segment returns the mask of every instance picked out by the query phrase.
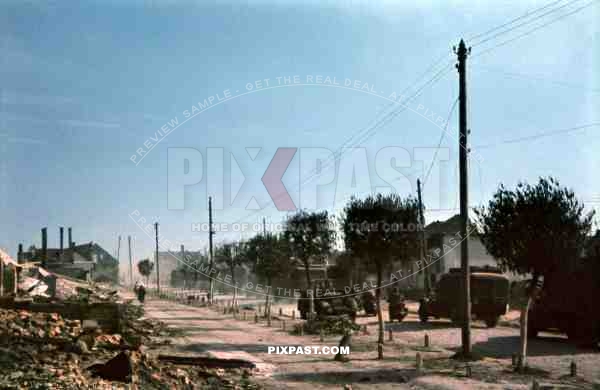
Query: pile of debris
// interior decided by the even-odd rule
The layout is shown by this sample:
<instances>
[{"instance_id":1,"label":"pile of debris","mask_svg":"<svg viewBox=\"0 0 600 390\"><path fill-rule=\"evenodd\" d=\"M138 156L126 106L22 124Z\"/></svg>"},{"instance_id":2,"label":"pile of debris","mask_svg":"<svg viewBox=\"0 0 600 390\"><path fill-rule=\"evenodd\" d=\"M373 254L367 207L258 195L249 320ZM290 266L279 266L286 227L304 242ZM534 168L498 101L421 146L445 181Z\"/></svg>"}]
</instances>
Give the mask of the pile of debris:
<instances>
[{"instance_id":1,"label":"pile of debris","mask_svg":"<svg viewBox=\"0 0 600 390\"><path fill-rule=\"evenodd\" d=\"M194 389L249 389L259 388L249 382L250 372L242 370L205 369L197 366L180 366L151 358L147 351L153 340L168 333L163 325L139 319L140 309L132 305L126 305L123 334L106 334L96 327L87 327L78 320L65 319L56 313L35 313L24 310L10 310L0 309L0 389L112 389L117 388L160 389L171 388ZM130 342L137 337L137 343Z\"/></svg>"}]
</instances>

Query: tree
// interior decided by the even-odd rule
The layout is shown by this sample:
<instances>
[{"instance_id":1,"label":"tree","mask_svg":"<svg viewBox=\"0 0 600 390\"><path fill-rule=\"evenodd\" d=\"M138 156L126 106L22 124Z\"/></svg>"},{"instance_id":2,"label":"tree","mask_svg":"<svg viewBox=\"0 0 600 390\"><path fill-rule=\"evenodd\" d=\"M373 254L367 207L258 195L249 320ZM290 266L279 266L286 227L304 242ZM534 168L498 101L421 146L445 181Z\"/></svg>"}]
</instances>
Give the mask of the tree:
<instances>
[{"instance_id":1,"label":"tree","mask_svg":"<svg viewBox=\"0 0 600 390\"><path fill-rule=\"evenodd\" d=\"M146 277L146 283L148 286L149 282L149 278L152 272L155 264L148 259L144 259L140 261L137 263L139 273L143 276Z\"/></svg>"},{"instance_id":2,"label":"tree","mask_svg":"<svg viewBox=\"0 0 600 390\"><path fill-rule=\"evenodd\" d=\"M523 371L526 366L528 313L532 302L541 289L542 279L546 286L551 278L569 267L579 257L580 251L591 228L593 212L584 214L584 205L578 201L572 191L563 187L553 178L541 178L535 186L523 183L519 183L514 191L506 189L502 184L486 208L481 208L474 210L481 225L480 239L486 249L495 259L502 270L522 275L532 275L531 280L527 289L527 303L521 312L521 346L518 370Z\"/></svg>"},{"instance_id":3,"label":"tree","mask_svg":"<svg viewBox=\"0 0 600 390\"><path fill-rule=\"evenodd\" d=\"M379 329L378 343L379 359L383 359L382 348L384 341L384 327L381 306L381 289L383 277L383 272L397 257L399 253L408 253L408 249L413 249L418 247L417 229L409 229L408 226L418 226L419 218L419 210L417 200L411 197L404 199L395 194L383 195L379 194L375 195L370 195L365 199L352 198L345 208L342 220L342 227L346 249L365 262L377 272L377 285L376 294Z\"/></svg>"},{"instance_id":4,"label":"tree","mask_svg":"<svg viewBox=\"0 0 600 390\"><path fill-rule=\"evenodd\" d=\"M236 307L237 289L236 272L235 272L238 267L241 267L245 260L244 256L241 252L241 245L239 244L228 243L217 248L215 257L218 263L220 263L227 267L228 272L230 272L234 289L233 302L233 306Z\"/></svg>"},{"instance_id":5,"label":"tree","mask_svg":"<svg viewBox=\"0 0 600 390\"><path fill-rule=\"evenodd\" d=\"M250 264L254 273L266 282L265 315L270 316L270 306L271 284L275 279L286 276L292 269L289 254L289 247L287 242L283 236L269 233L262 235L257 235L246 242L243 248L243 257L246 262Z\"/></svg>"},{"instance_id":6,"label":"tree","mask_svg":"<svg viewBox=\"0 0 600 390\"><path fill-rule=\"evenodd\" d=\"M330 253L335 240L335 231L329 228L329 219L327 211L309 213L305 211L301 210L287 220L284 235L285 240L289 243L292 256L301 263L304 268L307 285L307 289L312 290L310 268L312 261L324 259ZM314 313L314 294L310 294L309 298L310 300L309 313Z\"/></svg>"}]
</instances>

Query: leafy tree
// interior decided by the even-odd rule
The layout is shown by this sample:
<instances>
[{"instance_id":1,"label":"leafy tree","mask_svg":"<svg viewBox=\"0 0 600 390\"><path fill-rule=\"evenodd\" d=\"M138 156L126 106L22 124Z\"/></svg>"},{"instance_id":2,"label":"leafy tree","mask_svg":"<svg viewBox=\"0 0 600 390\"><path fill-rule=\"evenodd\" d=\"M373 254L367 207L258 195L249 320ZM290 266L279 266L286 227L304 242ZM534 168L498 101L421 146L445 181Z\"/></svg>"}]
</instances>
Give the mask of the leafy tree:
<instances>
[{"instance_id":1,"label":"leafy tree","mask_svg":"<svg viewBox=\"0 0 600 390\"><path fill-rule=\"evenodd\" d=\"M417 232L406 228L411 224L417 227L419 220L419 210L417 200L411 197L404 199L395 194L384 195L370 195L365 199L352 198L345 208L342 223L342 227L346 249L375 269L377 276L377 283L376 296L378 311L379 334L378 342L381 346L384 342L384 327L381 306L381 288L383 277L383 272L387 267L396 258L398 253L408 253L408 249L413 249L418 246ZM379 360L383 358L382 349L378 347L379 353Z\"/></svg>"},{"instance_id":2,"label":"leafy tree","mask_svg":"<svg viewBox=\"0 0 600 390\"><path fill-rule=\"evenodd\" d=\"M266 284L266 288L265 314L270 315L270 297L271 293L270 289L272 282L276 279L287 275L292 268L289 255L289 247L287 241L280 235L267 233L263 235L256 235L245 243L242 256L245 260L253 269L254 273L264 280Z\"/></svg>"},{"instance_id":3,"label":"leafy tree","mask_svg":"<svg viewBox=\"0 0 600 390\"><path fill-rule=\"evenodd\" d=\"M149 282L149 278L152 272L155 264L148 259L144 259L140 261L137 263L139 273L143 276L146 277L146 283L148 286Z\"/></svg>"},{"instance_id":4,"label":"leafy tree","mask_svg":"<svg viewBox=\"0 0 600 390\"><path fill-rule=\"evenodd\" d=\"M580 251L591 228L593 212L585 214L583 204L578 201L572 191L560 186L558 180L541 178L535 186L519 182L515 190L508 190L502 184L486 208L479 208L475 212L482 227L480 238L487 251L495 258L500 268L517 274L533 276L526 291L528 296L527 303L521 310L521 348L518 368L521 372L526 365L528 312L532 302L540 291L542 278L547 286L551 279L561 271L569 269L575 260L579 257Z\"/></svg>"},{"instance_id":5,"label":"leafy tree","mask_svg":"<svg viewBox=\"0 0 600 390\"><path fill-rule=\"evenodd\" d=\"M334 230L330 229L329 222L330 222L327 211L309 213L305 211L301 210L287 220L284 234L285 240L289 243L292 256L301 263L304 268L307 285L307 289L313 289L310 273L310 268L312 261L323 259L330 253L336 237ZM314 313L314 294L310 294L310 300L309 313Z\"/></svg>"},{"instance_id":6,"label":"leafy tree","mask_svg":"<svg viewBox=\"0 0 600 390\"><path fill-rule=\"evenodd\" d=\"M237 293L236 269L242 266L245 261L245 259L241 251L241 245L239 244L228 243L217 248L215 257L217 262L225 266L230 273L234 287L234 295L233 297L234 307L236 303Z\"/></svg>"}]
</instances>

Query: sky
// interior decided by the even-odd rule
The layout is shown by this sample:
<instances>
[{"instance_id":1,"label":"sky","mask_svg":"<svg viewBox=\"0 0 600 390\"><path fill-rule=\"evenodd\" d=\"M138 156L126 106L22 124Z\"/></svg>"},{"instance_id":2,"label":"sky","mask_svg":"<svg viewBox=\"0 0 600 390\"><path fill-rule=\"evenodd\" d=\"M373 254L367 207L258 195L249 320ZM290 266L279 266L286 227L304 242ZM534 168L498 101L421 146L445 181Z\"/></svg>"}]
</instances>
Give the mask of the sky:
<instances>
[{"instance_id":1,"label":"sky","mask_svg":"<svg viewBox=\"0 0 600 390\"><path fill-rule=\"evenodd\" d=\"M573 190L590 211L600 203L600 185L597 180L600 127L587 127L576 131L512 143L504 141L600 122L600 6L599 2L526 35L527 31L588 3L584 1L558 2L566 7L497 37L498 30L477 36L550 2L533 1L421 2L412 5L393 2L330 2L252 1L248 2L132 1L25 2L8 0L0 3L0 65L1 225L0 246L16 257L18 244L41 246L40 229L48 226L50 247L58 246L59 226L72 227L74 242L97 242L113 254L117 249L117 236L122 235L121 261L126 261L126 236L134 236L136 259L151 256L154 246L153 222L159 222L161 248L204 249L207 244L207 196L214 197L214 222L226 225L215 236L216 243L249 237L264 217L270 228L290 212L278 210L261 180L278 148L297 148L288 168L276 161L295 208L324 209L338 216L349 196L381 190L416 196L416 178L425 179L423 194L427 222L443 220L458 212L458 106L451 110L458 96L458 79L452 47L463 37L472 50L467 60L468 124L472 159L469 164L469 204L476 207L488 201L501 182L512 188L520 181L535 183L539 177L551 175ZM396 97L414 95L424 85L420 93L393 117L385 114L400 107ZM434 158L442 130L447 131ZM355 147L334 155L342 147Z\"/></svg>"}]
</instances>

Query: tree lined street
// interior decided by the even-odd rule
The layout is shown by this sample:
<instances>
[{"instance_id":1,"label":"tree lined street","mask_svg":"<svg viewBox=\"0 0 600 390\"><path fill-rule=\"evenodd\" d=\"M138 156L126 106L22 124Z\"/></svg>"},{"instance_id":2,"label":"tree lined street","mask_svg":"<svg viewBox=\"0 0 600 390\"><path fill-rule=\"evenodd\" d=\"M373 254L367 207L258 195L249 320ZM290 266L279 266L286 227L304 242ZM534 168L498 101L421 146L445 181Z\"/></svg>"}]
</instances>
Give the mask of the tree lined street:
<instances>
[{"instance_id":1,"label":"tree lined street","mask_svg":"<svg viewBox=\"0 0 600 390\"><path fill-rule=\"evenodd\" d=\"M368 335L358 331L353 338L350 362L342 364L334 362L331 355L269 355L266 347L274 345L337 345L338 337L327 336L322 343L317 335L292 335L288 333L295 322L288 316L275 316L271 328L263 318L259 323L254 323L253 313L249 312L245 321L210 308L190 306L152 298L146 303L146 315L182 331L184 336L175 340L175 345L164 347L169 351L187 355L206 354L223 357L247 359L257 364L259 382L269 388L304 388L307 382L319 389L339 389L345 384L351 384L353 389L377 388L382 389L400 388L413 389L476 389L496 383L503 389L526 389L530 387L533 376L511 373L512 356L519 346L519 329L512 326L501 326L490 329L480 322L473 323L473 348L475 353L486 355L485 360L472 362L473 378L456 380L464 377L464 364L458 364L449 359L460 343L460 328L454 327L446 320L435 320L423 327L415 314L410 314L403 323L386 324L386 333L392 328L394 341L385 341L385 359L377 359L378 324L372 317L359 317L357 323L368 326ZM569 383L577 388L592 388L590 383L600 380L600 357L594 350L576 348L562 336L549 333L529 344L529 365L535 369L541 383ZM419 352L424 358L423 376L415 375L415 357ZM571 361L577 362L578 375L589 383L567 377ZM430 337L430 348L424 348L423 343L425 333ZM279 318L286 321L286 332L282 330ZM285 314L292 307L283 305ZM272 307L274 313L278 311L279 305Z\"/></svg>"}]
</instances>

